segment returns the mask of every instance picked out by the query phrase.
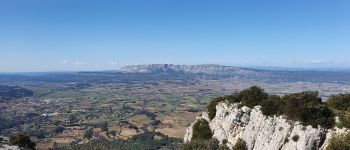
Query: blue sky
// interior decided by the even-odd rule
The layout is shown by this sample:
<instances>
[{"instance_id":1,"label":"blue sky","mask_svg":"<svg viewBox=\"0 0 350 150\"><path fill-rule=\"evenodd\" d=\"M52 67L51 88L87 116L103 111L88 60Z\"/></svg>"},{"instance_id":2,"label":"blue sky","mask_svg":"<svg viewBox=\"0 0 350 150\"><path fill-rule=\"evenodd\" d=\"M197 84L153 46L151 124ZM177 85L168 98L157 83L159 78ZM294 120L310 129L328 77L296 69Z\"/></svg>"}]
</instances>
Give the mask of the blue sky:
<instances>
[{"instance_id":1,"label":"blue sky","mask_svg":"<svg viewBox=\"0 0 350 150\"><path fill-rule=\"evenodd\" d=\"M185 64L218 64L244 66L303 67L332 68L350 68L350 1L346 0L222 0L115 0L108 1L103 0L1 0L0 5L0 72L91 70L101 70L118 69L121 65L132 64L166 63Z\"/></svg>"}]
</instances>

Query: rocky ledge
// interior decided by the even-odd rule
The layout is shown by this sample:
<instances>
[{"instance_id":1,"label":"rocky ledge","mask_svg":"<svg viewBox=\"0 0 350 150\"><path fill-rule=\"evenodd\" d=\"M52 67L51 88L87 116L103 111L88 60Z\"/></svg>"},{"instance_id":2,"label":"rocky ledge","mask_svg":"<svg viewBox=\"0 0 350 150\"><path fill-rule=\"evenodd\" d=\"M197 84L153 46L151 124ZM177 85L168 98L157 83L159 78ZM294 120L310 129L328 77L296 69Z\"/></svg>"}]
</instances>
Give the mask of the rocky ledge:
<instances>
[{"instance_id":1,"label":"rocky ledge","mask_svg":"<svg viewBox=\"0 0 350 150\"><path fill-rule=\"evenodd\" d=\"M304 126L299 122L288 120L283 116L275 116L271 117L263 115L262 111L260 110L260 106L256 106L252 109L245 106L239 107L238 103L231 105L221 101L216 107L216 115L211 121L209 118L207 112L203 112L187 129L184 139L184 143L191 141L192 135L192 126L200 119L204 119L208 121L213 134L213 138L217 139L221 143L227 140L227 146L231 148L239 139L245 140L248 150L304 150L325 149L329 143L329 141L334 135L347 132L347 128L341 129L337 128L327 129L321 127L315 128L311 126Z\"/></svg>"}]
</instances>

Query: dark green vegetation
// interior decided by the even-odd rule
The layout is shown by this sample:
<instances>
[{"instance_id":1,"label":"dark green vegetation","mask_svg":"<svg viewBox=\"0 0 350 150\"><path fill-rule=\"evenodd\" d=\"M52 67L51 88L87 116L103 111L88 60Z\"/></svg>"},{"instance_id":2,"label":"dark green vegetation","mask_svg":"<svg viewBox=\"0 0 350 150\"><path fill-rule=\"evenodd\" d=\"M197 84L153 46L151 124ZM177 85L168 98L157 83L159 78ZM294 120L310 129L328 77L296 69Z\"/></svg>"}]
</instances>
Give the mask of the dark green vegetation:
<instances>
[{"instance_id":1,"label":"dark green vegetation","mask_svg":"<svg viewBox=\"0 0 350 150\"><path fill-rule=\"evenodd\" d=\"M343 134L335 136L330 140L330 144L327 146L326 150L349 150L350 148L350 133L345 133L347 134Z\"/></svg>"},{"instance_id":2,"label":"dark green vegetation","mask_svg":"<svg viewBox=\"0 0 350 150\"><path fill-rule=\"evenodd\" d=\"M337 116L339 116L340 123L339 121L338 126L339 127L341 127L350 128L350 94L346 93L348 94L339 94L333 95L328 99L327 104L329 107L333 108L334 112L336 112Z\"/></svg>"},{"instance_id":3,"label":"dark green vegetation","mask_svg":"<svg viewBox=\"0 0 350 150\"><path fill-rule=\"evenodd\" d=\"M93 137L93 133L92 129L89 129L85 131L83 137L85 139L91 139Z\"/></svg>"},{"instance_id":4,"label":"dark green vegetation","mask_svg":"<svg viewBox=\"0 0 350 150\"><path fill-rule=\"evenodd\" d=\"M216 98L209 103L207 107L208 115L210 119L213 119L215 117L216 113L216 107L218 103L226 100L225 98L227 97L218 97Z\"/></svg>"},{"instance_id":5,"label":"dark green vegetation","mask_svg":"<svg viewBox=\"0 0 350 150\"><path fill-rule=\"evenodd\" d=\"M282 112L282 114L286 115L288 119L300 121L306 125L310 125L314 127L316 127L319 125L326 128L331 128L333 127L335 122L333 113L322 101L317 92L305 91L307 92L305 92L290 94L283 96L282 99L284 104Z\"/></svg>"},{"instance_id":6,"label":"dark green vegetation","mask_svg":"<svg viewBox=\"0 0 350 150\"><path fill-rule=\"evenodd\" d=\"M247 89L243 90L237 94L237 98L233 100L234 102L238 100L239 101L242 103L240 104L251 108L257 105L261 104L261 102L265 99L267 99L268 95L269 94L265 93L264 89L260 89L262 88L255 86L253 86ZM231 99L230 101L232 101Z\"/></svg>"},{"instance_id":7,"label":"dark green vegetation","mask_svg":"<svg viewBox=\"0 0 350 150\"><path fill-rule=\"evenodd\" d=\"M348 128L350 128L350 113L349 111L346 111L342 112L338 112L339 119L340 121L338 125L338 127L343 128L343 127Z\"/></svg>"},{"instance_id":8,"label":"dark green vegetation","mask_svg":"<svg viewBox=\"0 0 350 150\"><path fill-rule=\"evenodd\" d=\"M283 102L281 97L280 96L272 95L270 96L269 96L265 99L263 99L260 105L262 106L261 109L264 114L264 115L271 116L275 114L279 115L282 114L282 110L284 106L284 102Z\"/></svg>"},{"instance_id":9,"label":"dark green vegetation","mask_svg":"<svg viewBox=\"0 0 350 150\"><path fill-rule=\"evenodd\" d=\"M183 150L221 150L219 145L219 141L215 139L209 138L211 139L203 140L193 140L190 142L183 144L182 147Z\"/></svg>"},{"instance_id":10,"label":"dark green vegetation","mask_svg":"<svg viewBox=\"0 0 350 150\"><path fill-rule=\"evenodd\" d=\"M227 142L227 140L225 141L224 139L223 144L219 144L219 141L216 139L212 138L213 134L209 126L209 122L203 119L199 119L193 126L192 135L191 141L182 145L183 150L228 150L230 149L226 146Z\"/></svg>"},{"instance_id":11,"label":"dark green vegetation","mask_svg":"<svg viewBox=\"0 0 350 150\"><path fill-rule=\"evenodd\" d=\"M323 103L317 92L308 91L299 93L289 94L281 97L276 95L270 96L261 88L256 86L254 86L237 93L230 96L221 97L213 100L209 105L207 110L211 120L215 117L216 110L216 106L218 102L226 100L230 103L235 103L240 102L240 106L246 106L251 108L258 105L262 106L261 111L262 109L263 114L268 116L275 115L285 115L288 119L297 121L301 121L302 123L316 127L319 125L326 128L332 128L335 122L334 118L334 114L329 107L327 107L325 103Z\"/></svg>"},{"instance_id":12,"label":"dark green vegetation","mask_svg":"<svg viewBox=\"0 0 350 150\"><path fill-rule=\"evenodd\" d=\"M327 102L327 104L328 106L338 110L349 111L350 111L350 94L346 93L347 94L341 94L331 95Z\"/></svg>"},{"instance_id":13,"label":"dark green vegetation","mask_svg":"<svg viewBox=\"0 0 350 150\"><path fill-rule=\"evenodd\" d=\"M166 149L178 149L178 147L181 141L179 139L171 138L160 133L154 132L147 132L142 134L134 136L130 139L125 141L126 140L115 140L111 141L103 139L94 140L91 142L87 144L77 145L72 144L72 145L65 147L62 149L77 150L101 150L119 149L136 150L150 150L163 148Z\"/></svg>"},{"instance_id":14,"label":"dark green vegetation","mask_svg":"<svg viewBox=\"0 0 350 150\"><path fill-rule=\"evenodd\" d=\"M10 142L12 145L16 145L23 148L30 149L35 149L36 144L30 140L30 137L21 133L17 134L16 134L10 137Z\"/></svg>"},{"instance_id":15,"label":"dark green vegetation","mask_svg":"<svg viewBox=\"0 0 350 150\"><path fill-rule=\"evenodd\" d=\"M227 145L228 141L225 139L223 140L221 145L219 145L219 150L230 150L230 149Z\"/></svg>"},{"instance_id":16,"label":"dark green vegetation","mask_svg":"<svg viewBox=\"0 0 350 150\"><path fill-rule=\"evenodd\" d=\"M182 145L182 148L185 150L205 150L203 149L210 150L216 150L221 149L219 150L224 150L228 147L225 146L225 144L221 145L219 145L219 141L215 139L212 138L213 134L209 126L209 122L203 119L199 119L193 126L193 132L192 136L191 141Z\"/></svg>"},{"instance_id":17,"label":"dark green vegetation","mask_svg":"<svg viewBox=\"0 0 350 150\"><path fill-rule=\"evenodd\" d=\"M1 121L0 126L0 131L3 131L1 130L6 129L14 127L18 125L20 125L24 123L24 121L19 119L15 119L9 118L0 117L0 123Z\"/></svg>"},{"instance_id":18,"label":"dark green vegetation","mask_svg":"<svg viewBox=\"0 0 350 150\"><path fill-rule=\"evenodd\" d=\"M234 145L232 149L235 150L247 150L248 149L246 145L246 142L244 140L240 139L238 139L237 143Z\"/></svg>"},{"instance_id":19,"label":"dark green vegetation","mask_svg":"<svg viewBox=\"0 0 350 150\"><path fill-rule=\"evenodd\" d=\"M33 91L17 86L12 86L4 85L0 84L0 101L9 99L18 98L22 97L31 96L33 95Z\"/></svg>"},{"instance_id":20,"label":"dark green vegetation","mask_svg":"<svg viewBox=\"0 0 350 150\"><path fill-rule=\"evenodd\" d=\"M207 121L203 119L199 119L193 126L193 133L191 141L192 140L207 140L211 138L212 138L213 134L209 126L209 125L208 121Z\"/></svg>"}]
</instances>

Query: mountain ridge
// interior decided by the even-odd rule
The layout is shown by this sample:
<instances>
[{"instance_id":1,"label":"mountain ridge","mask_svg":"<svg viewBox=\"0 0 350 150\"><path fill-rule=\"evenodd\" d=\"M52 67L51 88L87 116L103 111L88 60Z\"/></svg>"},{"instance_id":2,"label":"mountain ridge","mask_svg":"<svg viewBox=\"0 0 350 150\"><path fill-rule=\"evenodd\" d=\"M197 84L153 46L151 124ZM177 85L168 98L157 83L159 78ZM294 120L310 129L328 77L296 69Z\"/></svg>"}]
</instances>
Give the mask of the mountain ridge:
<instances>
[{"instance_id":1,"label":"mountain ridge","mask_svg":"<svg viewBox=\"0 0 350 150\"><path fill-rule=\"evenodd\" d=\"M214 64L194 65L185 65L163 64L148 64L144 65L128 65L121 68L120 70L122 73L151 74L162 74L183 75L187 75L201 77L207 77L215 79L226 78L236 78L234 77L243 78L247 78L261 80L265 80L273 82L296 82L300 81L307 82L350 82L350 72L342 71L325 71L301 70L297 71L283 70L265 70L253 68L230 66L218 65Z\"/></svg>"},{"instance_id":2,"label":"mountain ridge","mask_svg":"<svg viewBox=\"0 0 350 150\"><path fill-rule=\"evenodd\" d=\"M191 65L185 65L163 64L149 64L147 65L128 65L121 68L121 71L127 73L175 73L196 74L201 74L217 76L225 76L229 77L240 76L257 76L262 75L264 74L253 69L249 69L232 66L226 66L213 64Z\"/></svg>"}]
</instances>

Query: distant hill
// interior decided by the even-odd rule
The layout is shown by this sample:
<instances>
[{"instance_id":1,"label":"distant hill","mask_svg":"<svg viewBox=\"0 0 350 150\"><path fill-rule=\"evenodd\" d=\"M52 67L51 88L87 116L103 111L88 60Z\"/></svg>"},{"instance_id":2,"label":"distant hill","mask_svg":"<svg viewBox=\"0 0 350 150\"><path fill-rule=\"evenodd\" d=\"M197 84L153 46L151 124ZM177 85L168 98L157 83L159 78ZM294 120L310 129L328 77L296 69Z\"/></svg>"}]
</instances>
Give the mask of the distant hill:
<instances>
[{"instance_id":1,"label":"distant hill","mask_svg":"<svg viewBox=\"0 0 350 150\"><path fill-rule=\"evenodd\" d=\"M33 91L18 86L14 86L2 85L0 83L0 101L3 100L15 98L17 98L29 96L33 96Z\"/></svg>"}]
</instances>

